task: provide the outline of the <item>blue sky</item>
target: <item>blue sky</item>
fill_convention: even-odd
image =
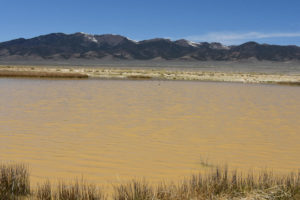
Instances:
[[[169,38],[173,40],[184,38],[199,42],[202,41],[211,41],[221,42],[227,44],[239,44],[248,41],[256,41],[261,43],[282,44],[293,44],[300,45],[300,0],[1,0],[0,5],[0,25],[1,29],[0,34],[0,41],[4,41],[21,37],[29,38],[44,34],[55,32],[62,32],[66,33],[83,32],[94,34],[101,34],[110,33],[123,35],[136,40],[140,40],[158,37]]]

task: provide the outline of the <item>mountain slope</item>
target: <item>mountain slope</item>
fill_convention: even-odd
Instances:
[[[63,59],[79,58],[86,59],[100,59],[108,57],[119,59],[134,60],[149,60],[158,58],[168,60],[189,60],[212,61],[228,61],[254,59],[261,60],[277,61],[300,60],[300,47],[296,46],[285,46],[261,44],[253,42],[249,42],[236,46],[225,46],[219,43],[197,43],[185,40],[180,40],[172,41],[168,39],[158,38],[140,41],[134,41],[122,36],[109,34],[101,35],[94,35],[82,33],[69,34],[59,33],[54,33],[29,39],[22,38],[0,43],[0,60],[11,59]]]

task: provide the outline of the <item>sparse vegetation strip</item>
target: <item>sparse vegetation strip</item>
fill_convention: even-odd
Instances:
[[[182,80],[205,81],[228,82],[255,83],[271,83],[289,85],[300,85],[300,75],[276,74],[250,73],[224,72],[198,71],[177,70],[153,69],[129,69],[107,68],[75,68],[77,67],[69,68],[52,67],[22,66],[0,66],[0,77],[28,77],[51,78],[86,78],[119,79],[131,79],[144,80],[148,79],[163,80]]]
[[[236,199],[245,200],[295,200],[300,199],[300,171],[297,173],[294,172],[286,175],[275,175],[273,172],[265,170],[258,174],[252,172],[244,173],[236,171],[230,171],[226,166],[222,167],[215,167],[208,173],[200,173],[189,177],[177,183],[152,185],[144,180],[133,180],[122,184],[114,185],[113,194],[109,195],[103,190],[95,185],[87,183],[83,180],[78,180],[68,183],[61,181],[53,187],[49,179],[42,184],[38,184],[36,188],[31,190],[30,185],[28,167],[23,164],[0,164],[0,200],[30,199],[41,200],[102,200],[106,199],[123,200],[185,200],[196,199],[203,200],[207,199],[214,200]]]
[[[287,74],[275,74],[253,73],[222,72],[201,71],[193,70],[195,71],[181,70],[151,69],[133,69],[103,68],[93,67],[95,68],[79,68],[75,67],[63,68],[58,67],[24,66],[0,66],[0,77],[28,77],[51,78],[89,78],[116,79],[129,79],[146,80],[150,79],[159,80],[180,80],[203,81],[229,82],[252,83],[265,83],[269,84],[271,83],[289,85],[300,85],[300,75],[295,74],[291,75]]]

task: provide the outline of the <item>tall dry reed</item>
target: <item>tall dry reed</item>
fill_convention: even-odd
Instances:
[[[29,174],[28,167],[22,164],[0,164],[0,198],[1,200],[14,199],[21,196],[28,196],[30,193],[30,187]]]

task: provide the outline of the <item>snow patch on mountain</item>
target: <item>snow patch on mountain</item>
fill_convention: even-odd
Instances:
[[[127,37],[125,37],[126,39],[135,43],[138,43],[138,41],[131,39]]]
[[[94,35],[89,34],[82,32],[79,33],[81,34],[88,40],[93,42],[98,43],[98,41],[94,36]]]
[[[214,43],[210,43],[209,47],[210,45],[210,48],[215,49],[224,49],[228,50],[229,48],[229,47],[224,45],[220,43],[212,42]]]
[[[198,43],[187,40],[187,42],[190,46],[197,47],[198,45]]]
[[[179,39],[181,40],[176,40],[175,43],[182,46],[186,47],[190,47],[190,46],[194,47],[198,47],[200,45],[198,43],[183,39]]]

